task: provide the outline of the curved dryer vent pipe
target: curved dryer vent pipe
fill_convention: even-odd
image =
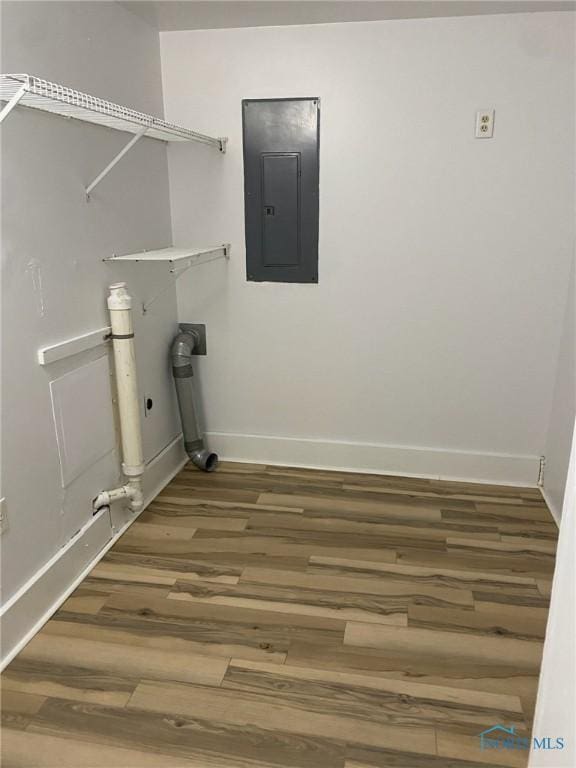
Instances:
[[[174,338],[171,348],[171,355],[172,367],[183,429],[186,452],[193,463],[204,471],[210,472],[216,469],[218,462],[218,456],[205,448],[203,438],[199,428],[194,403],[192,356],[194,349],[198,342],[198,335],[192,330],[183,330]]]
[[[115,501],[122,499],[129,500],[132,511],[139,512],[143,507],[142,478],[144,467],[141,427],[132,317],[132,300],[126,288],[126,283],[117,283],[110,286],[110,292],[107,303],[110,314],[119,417],[120,421],[123,463],[121,467],[128,482],[119,488],[103,491],[94,499],[93,506],[95,511]]]

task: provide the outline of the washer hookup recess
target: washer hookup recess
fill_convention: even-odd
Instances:
[[[186,332],[194,334],[195,338],[195,342],[194,347],[191,353],[193,355],[201,355],[205,356],[207,354],[206,337],[206,324],[180,323],[179,327],[182,332]]]

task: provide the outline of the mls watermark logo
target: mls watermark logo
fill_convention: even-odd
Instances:
[[[514,726],[495,725],[487,729],[479,734],[480,744],[481,750],[493,749],[522,750],[529,750],[531,747],[536,750],[549,750],[564,749],[564,737],[541,737],[543,738],[522,736],[516,734]]]

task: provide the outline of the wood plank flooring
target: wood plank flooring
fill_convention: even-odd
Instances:
[[[519,735],[530,735],[554,564],[557,530],[538,490],[531,489],[230,463],[209,476],[188,465],[155,500],[2,675],[2,766],[9,768],[473,768],[527,765],[528,752],[516,750],[481,751],[478,734],[494,724],[514,725]]]

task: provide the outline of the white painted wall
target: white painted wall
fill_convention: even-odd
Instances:
[[[556,372],[556,380],[545,449],[546,463],[544,477],[544,491],[547,502],[557,521],[561,518],[572,436],[572,427],[576,414],[576,325],[575,304],[576,282],[576,264],[573,264],[572,272],[568,284],[564,322]]]
[[[563,736],[566,749],[559,751],[532,750],[530,768],[573,768],[576,764],[576,657],[575,653],[576,623],[576,573],[575,560],[576,538],[576,422],[572,423],[572,447],[562,513],[551,599],[534,722],[533,735],[541,739],[546,736],[554,738]]]
[[[72,536],[91,519],[91,500],[97,491],[115,483],[119,475],[118,456],[113,454],[89,467],[69,489],[61,489],[58,452],[49,394],[50,381],[102,354],[101,348],[43,368],[36,363],[38,348],[105,326],[107,285],[127,278],[132,293],[140,302],[169,280],[166,271],[130,266],[122,270],[102,263],[103,256],[171,244],[168,177],[165,144],[147,139],[140,141],[94,192],[88,204],[82,188],[93,179],[129,139],[130,135],[17,107],[2,127],[3,210],[2,230],[3,318],[3,422],[4,452],[2,493],[6,498],[8,526],[2,537],[2,584],[5,601],[24,594],[44,565],[52,563]],[[158,34],[130,12],[113,2],[3,2],[2,71],[31,73],[143,111],[163,114]],[[145,318],[135,313],[140,386],[156,400],[151,417],[144,422],[145,453],[149,461],[180,432],[167,354],[168,343],[177,327],[175,293],[171,289],[158,300]],[[8,652],[6,637],[15,640],[43,613],[112,534],[109,520],[82,555],[81,547],[59,588],[56,582],[28,605],[26,617],[7,628],[3,651]]]
[[[534,483],[547,432],[574,230],[574,15],[548,13],[307,26],[160,33],[166,118],[230,137],[228,154],[217,164],[206,147],[174,146],[169,149],[172,219],[175,244],[232,241],[232,262],[206,265],[179,279],[178,295],[180,319],[207,322],[210,355],[199,363],[206,424],[215,444],[228,456],[299,463],[322,463],[324,449],[333,451],[332,464]],[[320,283],[313,286],[247,283],[245,279],[241,98],[320,96],[321,107]],[[496,108],[495,139],[474,140],[475,111],[482,108]]]
[[[179,319],[208,322],[210,356],[199,361],[207,424],[214,442],[242,457],[314,463],[326,446],[331,464],[508,480],[531,480],[544,445],[557,361],[564,359],[559,343],[572,236],[573,32],[566,14],[537,15],[163,34],[162,48],[168,117],[214,134],[230,134],[230,153],[222,158],[206,147],[180,145],[170,152],[171,211],[177,243],[234,242],[233,261],[202,266],[180,278]],[[165,146],[144,138],[85,203],[82,190],[127,140],[119,133],[18,108],[3,126],[3,485],[9,524],[2,535],[2,584],[10,615],[23,605],[7,636],[12,648],[111,536],[111,523],[100,517],[86,529],[86,543],[63,549],[90,518],[90,498],[119,475],[116,455],[90,468],[66,494],[61,490],[55,430],[51,417],[48,382],[102,354],[97,350],[43,370],[35,361],[38,348],[106,325],[105,289],[112,280],[127,279],[138,302],[164,286],[164,268],[104,266],[103,256],[165,245],[172,241]],[[320,284],[316,286],[246,284],[244,274],[240,98],[315,94],[322,98]],[[2,71],[30,72],[154,114],[163,112],[157,33],[116,3],[3,3]],[[166,352],[176,325],[175,293],[167,290],[146,317],[135,316],[141,386],[157,403],[144,428],[146,458],[150,461],[180,432]],[[474,111],[481,107],[496,107],[496,138],[489,143],[472,139]],[[159,463],[163,479],[175,468],[171,455]]]

